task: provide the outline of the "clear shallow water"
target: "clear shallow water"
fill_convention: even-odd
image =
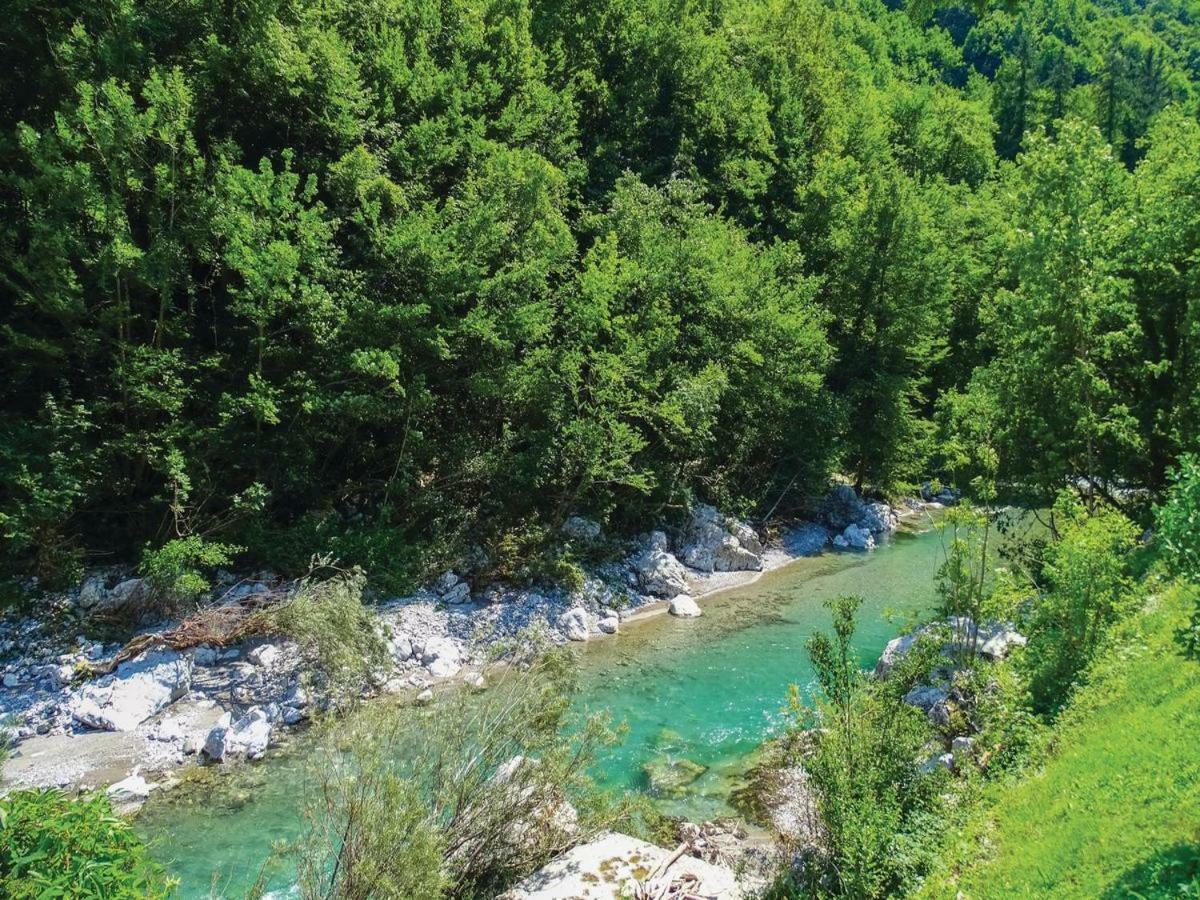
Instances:
[[[903,623],[927,611],[933,598],[933,578],[942,555],[941,538],[934,530],[921,533],[902,532],[871,554],[828,554],[798,561],[743,588],[702,601],[703,617],[684,621],[664,615],[630,625],[617,638],[589,643],[580,652],[582,691],[577,705],[581,712],[605,710],[629,728],[625,742],[604,757],[596,774],[601,784],[615,789],[647,787],[645,766],[686,760],[705,770],[689,784],[659,801],[667,812],[696,818],[728,813],[728,791],[744,769],[746,756],[783,725],[788,685],[807,687],[813,674],[803,647],[808,636],[831,625],[823,600],[845,593],[864,597],[855,644],[864,665],[870,665]],[[303,743],[295,752],[229,774],[206,769],[197,785],[149,802],[136,825],[181,882],[180,897],[241,896],[253,884],[275,843],[297,838],[303,831],[302,812],[309,787]],[[285,864],[268,870],[271,888],[289,883]]]

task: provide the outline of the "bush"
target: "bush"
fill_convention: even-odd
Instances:
[[[1131,557],[1135,548],[1137,533],[1133,524],[1118,511],[1102,506],[1090,512],[1071,494],[1062,495],[1055,507],[1059,538],[1047,548],[1044,574],[1048,587],[1032,610],[1030,643],[1024,658],[1028,664],[1034,708],[1040,712],[1054,712],[1062,705],[1076,679],[1094,655],[1109,626],[1136,607],[1138,600],[1130,570]]]
[[[312,898],[490,896],[593,832],[620,819],[624,826],[638,809],[596,795],[587,774],[599,750],[616,739],[603,718],[590,718],[574,729],[564,727],[575,685],[573,665],[567,653],[556,649],[531,662],[513,664],[483,695],[461,691],[440,695],[434,708],[367,709],[337,730],[337,744],[323,755],[322,787],[309,811],[310,830],[301,847],[301,896]]]
[[[834,636],[814,635],[807,644],[822,694],[815,719],[820,729],[811,733],[810,751],[803,762],[815,790],[825,846],[823,852],[807,856],[801,874],[804,890],[811,893],[868,898],[893,896],[912,884],[933,860],[938,832],[930,826],[938,812],[938,779],[922,776],[916,762],[931,732],[921,712],[901,701],[893,684],[866,679],[858,668],[852,644],[858,598],[838,598],[830,604],[834,614]],[[811,713],[794,703],[803,725],[813,724]]]
[[[1200,581],[1200,457],[1185,454],[1180,460],[1178,468],[1173,474],[1173,484],[1164,504],[1155,508],[1155,523],[1165,562],[1171,572],[1193,581]]]
[[[363,602],[365,577],[361,571],[355,570],[325,581],[304,581],[289,599],[261,614],[264,630],[284,635],[296,641],[315,667],[328,679],[334,700],[356,695],[374,672],[382,668],[387,660],[387,649],[374,614]]]
[[[114,814],[107,798],[100,793],[73,800],[55,790],[27,790],[10,793],[0,803],[0,896],[14,900],[53,898],[96,898],[100,900],[139,900],[167,897],[173,886],[126,821]]]
[[[243,549],[237,546],[207,541],[199,535],[191,535],[169,541],[157,550],[146,547],[143,552],[139,571],[163,600],[177,603],[193,600],[210,587],[210,578],[206,574],[219,567],[232,565],[233,557]]]

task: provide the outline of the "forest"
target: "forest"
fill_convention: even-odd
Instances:
[[[1010,5],[900,9],[871,0],[87,0],[5,3],[0,103],[0,546],[9,571],[67,584],[91,564],[140,559],[143,566],[240,563],[300,571],[313,553],[331,553],[391,588],[412,583],[438,549],[474,541],[533,555],[569,514],[588,514],[628,534],[704,500],[753,518],[805,509],[835,473],[884,496],[933,478],[963,486],[995,482],[1028,504],[1048,504],[1066,483],[1130,507],[1161,490],[1175,461],[1200,441],[1200,9],[1193,0],[1026,0]]]

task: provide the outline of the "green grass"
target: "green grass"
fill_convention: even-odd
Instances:
[[[984,797],[981,810],[952,851],[953,863],[926,884],[925,896],[978,898],[1047,897],[1063,898],[1200,897],[1200,661],[1185,659],[1175,635],[1194,607],[1195,592],[1177,586],[1165,591],[1124,627],[1096,667],[1089,684],[1074,697],[1058,722],[1053,747],[1041,771],[1020,781],[993,786]]]

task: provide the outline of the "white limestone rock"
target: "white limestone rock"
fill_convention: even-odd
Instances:
[[[424,647],[422,657],[422,663],[428,670],[433,677],[442,678],[453,677],[461,668],[463,663],[461,649],[455,641],[447,637],[434,637],[427,641]]]
[[[874,535],[867,529],[851,522],[840,534],[834,537],[833,544],[840,549],[849,549],[865,551],[873,550],[875,546]]]
[[[270,742],[272,724],[270,714],[260,706],[251,707],[239,720],[233,721],[230,713],[225,713],[209,732],[203,747],[204,754],[214,761],[221,762],[231,757],[242,756],[248,759],[259,759],[265,754]]]
[[[106,793],[109,799],[117,806],[127,806],[135,804],[139,804],[147,799],[152,789],[151,785],[139,774],[136,767],[132,774],[124,779],[113,784],[107,788]]]
[[[590,633],[587,611],[581,607],[575,607],[568,610],[559,617],[558,623],[559,629],[568,640],[578,642],[585,642],[589,639]]]
[[[700,505],[693,512],[685,533],[682,557],[684,564],[703,572],[724,571],[761,570],[763,547],[757,535],[752,528],[738,520],[723,516],[712,505]]]
[[[702,613],[700,607],[692,597],[686,594],[679,594],[671,600],[668,609],[669,613],[673,616],[684,618],[690,618],[699,617]]]
[[[266,643],[254,648],[247,653],[247,660],[254,665],[267,668],[271,668],[281,661],[284,653],[277,644]]]
[[[602,900],[635,895],[641,881],[668,861],[671,851],[623,834],[608,831],[564,853],[502,895],[500,900]],[[747,895],[730,869],[683,854],[673,861],[651,885],[651,890],[657,891],[685,875],[693,875],[697,882],[691,894],[711,900],[740,900]]]
[[[642,590],[648,594],[661,597],[670,597],[688,591],[685,567],[665,548],[666,538],[662,532],[653,532],[648,547],[630,559],[630,565]]]
[[[192,659],[169,649],[147,653],[119,665],[115,673],[78,689],[67,703],[71,715],[77,722],[89,728],[112,731],[130,731],[171,703],[188,693],[191,681]]]

